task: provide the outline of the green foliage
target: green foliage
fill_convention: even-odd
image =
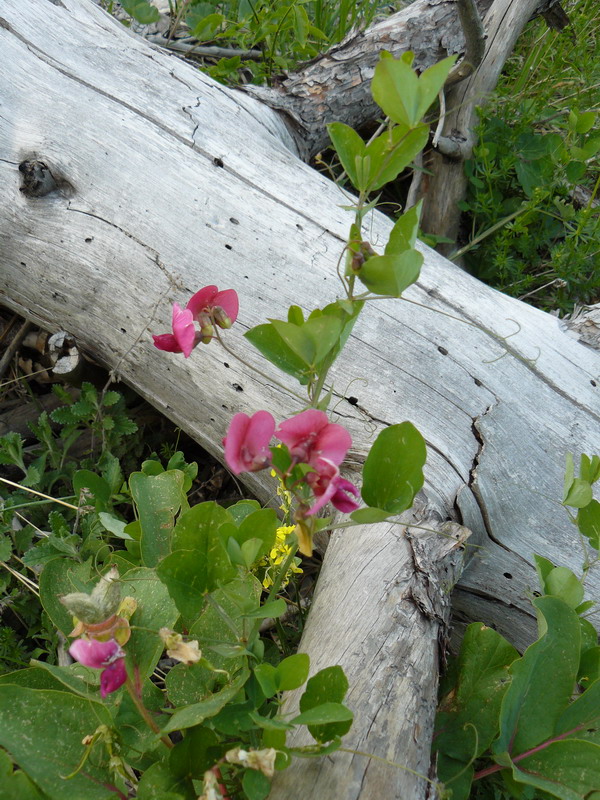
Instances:
[[[381,509],[390,514],[400,514],[412,505],[415,495],[422,487],[424,478],[422,469],[426,459],[426,449],[424,439],[417,429],[409,421],[396,425],[390,426],[381,431],[373,445],[366,460],[363,470],[362,496],[367,505],[375,509]]]
[[[537,20],[520,40],[498,86],[496,95],[480,112],[477,146],[466,166],[469,190],[463,209],[469,230],[464,232],[469,243],[461,250],[470,271],[508,294],[526,299],[544,309],[570,313],[574,305],[597,301],[600,290],[600,274],[597,269],[600,216],[593,200],[598,198],[600,137],[595,88],[600,80],[597,55],[598,25],[594,2],[580,0],[568,11],[572,24],[560,34],[547,28],[544,21]]]
[[[300,0],[251,2],[247,0],[227,0],[218,3],[213,0],[172,0],[173,20],[184,20],[191,33],[200,43],[232,48],[240,51],[240,55],[223,57],[206,63],[205,69],[213,78],[226,83],[238,84],[243,69],[245,79],[255,83],[270,82],[277,75],[293,69],[301,62],[315,57],[322,51],[339,42],[355,27],[369,25],[380,5],[366,0]],[[129,0],[120,4],[128,14],[143,25],[158,19],[156,9],[145,0]]]
[[[539,794],[567,800],[580,800],[591,797],[600,784],[598,767],[600,754],[600,650],[596,628],[583,616],[595,603],[584,600],[584,583],[572,571],[536,554],[535,560],[542,596],[532,600],[538,620],[538,638],[521,656],[501,635],[477,622],[467,628],[459,656],[443,682],[434,745],[438,760],[438,774],[455,800],[471,798],[537,798]],[[577,516],[569,515],[586,541],[587,517],[582,525],[579,515],[591,507],[590,518],[594,521],[596,501],[592,498],[592,485],[600,479],[600,457],[581,455],[579,473],[576,477],[573,456],[567,455],[562,504],[577,509]],[[584,578],[593,561],[585,549]],[[590,545],[597,550],[597,538],[590,536]]]

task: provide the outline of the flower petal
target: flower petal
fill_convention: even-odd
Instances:
[[[275,420],[268,411],[258,411],[251,418],[243,413],[236,414],[232,419],[226,436],[223,441],[225,446],[225,460],[231,470],[236,474],[246,471],[255,471],[266,467],[270,461],[270,453],[268,446],[275,429]]]
[[[127,678],[125,659],[121,656],[104,669],[101,675],[100,682],[100,694],[103,699],[106,695],[119,689],[125,682]]]
[[[232,289],[219,291],[212,300],[211,306],[220,306],[227,316],[232,324],[236,321],[239,311],[239,299],[236,291]]]
[[[194,319],[191,311],[187,309],[183,310],[177,303],[173,303],[172,321],[173,333],[178,345],[186,358],[190,355],[194,347],[196,334],[194,324]]]
[[[163,334],[159,335],[153,335],[154,345],[160,350],[176,353],[181,353],[182,350],[173,334]]]
[[[341,464],[352,444],[352,440],[348,431],[341,425],[333,423],[329,423],[326,427],[322,429],[318,436],[314,446],[314,457],[320,457],[329,460],[337,465]]]
[[[339,477],[336,482],[336,491],[331,500],[332,505],[338,510],[344,513],[350,513],[359,508],[360,504],[347,495],[352,494],[356,497],[359,497],[359,491],[351,482]]]
[[[114,638],[107,641],[98,641],[94,639],[85,639],[81,638],[73,642],[69,649],[71,656],[85,666],[99,669],[110,663],[115,657],[121,658],[124,656],[124,652]]]
[[[213,301],[218,292],[218,287],[214,285],[210,285],[201,289],[193,295],[187,304],[186,309],[191,311],[194,318],[201,312],[214,304]]]

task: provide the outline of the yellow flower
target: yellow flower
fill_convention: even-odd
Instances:
[[[273,575],[291,552],[291,546],[286,543],[288,536],[295,530],[295,526],[282,526],[277,529],[275,543],[272,549],[259,563],[259,567],[265,567],[265,574],[262,582],[265,589],[270,588],[274,581]],[[281,586],[285,586],[289,581],[293,573],[302,573],[302,569],[298,566],[302,561],[298,558],[293,560],[287,573],[284,577]]]

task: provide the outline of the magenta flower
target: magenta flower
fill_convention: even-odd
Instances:
[[[349,495],[360,496],[357,488],[350,482],[342,478],[336,464],[326,458],[317,458],[313,465],[316,471],[307,473],[305,479],[317,500],[306,513],[307,516],[313,515],[323,507],[327,502],[331,502],[335,508],[344,513],[349,513],[357,509],[360,505]]]
[[[195,293],[185,308],[191,311],[194,319],[198,320],[203,313],[214,319],[215,323],[223,328],[229,328],[237,319],[239,308],[239,300],[236,291],[232,289],[220,291],[216,285],[207,286]]]
[[[307,463],[314,467],[317,459],[325,459],[337,466],[342,462],[352,443],[350,435],[346,429],[340,425],[329,422],[327,415],[322,411],[309,409],[282,423],[277,430],[275,434],[288,448],[292,457],[296,462]]]
[[[275,421],[272,415],[266,411],[258,411],[250,418],[244,413],[238,413],[231,420],[227,434],[223,441],[225,448],[225,459],[229,467],[234,474],[239,474],[246,471],[258,471],[268,466],[271,462],[271,454],[268,447],[275,429]]]
[[[71,656],[85,666],[103,670],[100,681],[100,692],[103,699],[108,694],[115,691],[123,685],[127,678],[125,663],[125,653],[114,638],[107,641],[100,641],[93,639],[80,638],[73,642],[69,649]]]
[[[192,312],[188,309],[182,310],[178,304],[174,302],[172,316],[172,334],[153,335],[154,344],[158,349],[170,352],[178,353],[182,352],[186,358],[190,355],[196,343],[196,332],[194,324],[194,320]]]
[[[239,302],[237,294],[233,289],[219,291],[216,286],[207,286],[195,293],[188,302],[184,310],[174,302],[172,321],[172,333],[153,335],[154,344],[157,348],[168,352],[181,353],[187,358],[200,342],[209,343],[214,335],[213,323],[224,329],[231,327],[237,318],[239,309]],[[198,322],[199,330],[195,327],[194,322]]]

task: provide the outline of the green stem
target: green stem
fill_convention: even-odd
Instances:
[[[266,602],[269,602],[275,598],[281,587],[281,585],[293,561],[298,549],[297,545],[291,547],[291,550],[282,563],[279,571],[271,588]],[[256,620],[249,635],[248,642],[248,648],[249,650],[259,632],[262,620]]]
[[[148,726],[155,734],[159,735],[162,742],[170,749],[174,748],[174,744],[167,735],[160,735],[160,729],[152,717],[150,712],[144,705],[141,698],[138,694],[131,678],[128,675],[125,685],[130,697],[136,708]]]
[[[435,787],[439,790],[441,787],[439,783],[431,779],[422,773],[407,767],[397,762],[365,752],[348,748],[340,747],[337,752],[344,752],[365,757],[371,759],[376,760],[389,765],[403,770],[425,781]]]

